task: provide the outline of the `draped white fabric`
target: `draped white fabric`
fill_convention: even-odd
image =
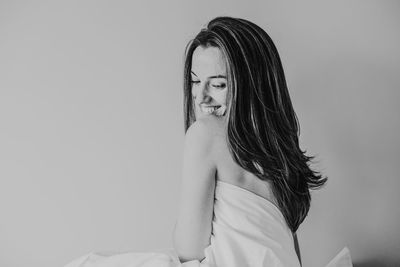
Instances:
[[[299,267],[300,264],[295,251],[293,237],[279,209],[271,202],[243,188],[221,181],[216,182],[213,225],[210,245],[205,250],[205,257],[201,262],[195,260],[181,264],[174,249],[163,249],[156,252],[146,253],[130,252],[107,255],[102,255],[98,253],[90,253],[69,263],[63,267],[179,267],[289,267]],[[351,257],[346,247],[326,267],[351,267]]]

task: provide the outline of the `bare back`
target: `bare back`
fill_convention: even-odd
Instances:
[[[237,164],[232,157],[229,150],[226,137],[226,123],[223,119],[211,116],[209,116],[210,126],[214,140],[213,145],[213,151],[216,162],[217,170],[215,179],[238,186],[270,201],[276,205],[276,202],[272,192],[271,186],[268,181],[263,181],[253,174],[247,171]]]
[[[268,200],[278,206],[271,188],[270,182],[261,180],[253,174],[245,170],[235,162],[231,155],[227,144],[226,135],[226,123],[222,118],[210,117],[210,129],[212,129],[214,137],[213,153],[215,153],[216,164],[217,168],[216,179],[228,183],[238,186],[255,194]],[[293,237],[295,250],[300,262],[301,262],[300,250],[296,234],[294,232]]]

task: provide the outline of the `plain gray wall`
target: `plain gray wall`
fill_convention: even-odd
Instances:
[[[0,266],[10,267],[35,266],[48,267],[61,266],[80,255],[93,251],[151,251],[172,246],[171,238],[178,207],[183,142],[182,85],[183,54],[186,43],[214,16],[225,15],[246,18],[261,26],[270,34],[280,52],[294,106],[300,121],[302,147],[317,157],[315,166],[330,178],[324,189],[313,192],[312,210],[298,231],[304,266],[324,266],[343,246],[348,246],[356,266],[392,266],[400,261],[400,239],[399,178],[400,80],[400,5],[398,1],[237,1],[0,1]]]

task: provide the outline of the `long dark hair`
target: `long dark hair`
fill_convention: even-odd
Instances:
[[[281,61],[277,49],[269,36],[263,29],[251,22],[243,19],[228,17],[217,17],[209,22],[186,47],[185,53],[184,76],[184,108],[185,132],[196,119],[191,91],[191,69],[193,52],[198,46],[219,48],[226,58],[228,87],[227,128],[227,141],[230,152],[237,164],[246,170],[254,174],[260,179],[272,182],[272,189],[276,200],[292,233],[296,231],[305,218],[309,210],[311,199],[309,189],[316,189],[320,187],[326,182],[327,178],[312,170],[309,165],[313,157],[307,155],[300,149],[298,138],[300,131],[299,124],[291,102]]]

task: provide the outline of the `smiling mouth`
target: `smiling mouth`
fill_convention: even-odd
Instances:
[[[217,109],[221,107],[222,106],[201,106],[200,108],[203,113],[210,114],[214,113]]]

